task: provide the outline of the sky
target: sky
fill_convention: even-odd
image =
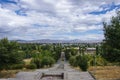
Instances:
[[[120,10],[120,0],[0,0],[0,39],[6,37],[11,40],[37,40],[44,39],[63,40],[72,40],[76,39],[85,40],[103,40],[104,38],[103,31],[103,27],[102,22],[104,21],[109,22],[111,17],[116,15],[116,11]]]

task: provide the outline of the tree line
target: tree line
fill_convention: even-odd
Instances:
[[[62,47],[61,49],[61,45],[57,44],[53,45],[49,44],[40,45],[42,44],[31,43],[27,44],[29,43],[19,43],[15,41],[10,41],[6,38],[2,39],[0,41],[0,69],[19,69],[24,67],[29,68],[35,68],[50,67],[59,59],[61,53]],[[32,59],[29,65],[25,65],[24,59]]]

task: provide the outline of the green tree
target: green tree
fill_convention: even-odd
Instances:
[[[120,61],[120,11],[118,11],[117,14],[117,16],[113,16],[111,19],[110,23],[106,23],[106,22],[103,23],[104,29],[104,34],[105,38],[103,46],[104,54],[102,54],[104,58],[105,57],[108,61]]]
[[[65,52],[66,61],[67,60],[69,60],[71,56],[71,50],[66,48],[64,52]]]
[[[89,66],[88,64],[88,60],[86,56],[84,55],[80,55],[76,57],[77,63],[78,61],[78,66],[80,67],[82,71],[87,71],[87,70]]]
[[[71,56],[69,60],[70,65],[74,66],[75,67],[79,66],[78,65],[78,63],[76,59],[76,56]]]
[[[10,41],[6,38],[2,39],[0,41],[0,68],[3,69],[4,68],[5,69],[10,66],[14,64],[18,64],[23,62],[23,54],[22,54],[20,50],[19,52],[19,46],[17,42]]]
[[[31,64],[35,64],[37,68],[43,67],[42,64],[42,59],[39,57],[35,57],[31,60]]]
[[[54,65],[55,62],[53,58],[49,56],[45,56],[44,58],[43,56],[42,63],[43,66],[51,67],[53,63]]]

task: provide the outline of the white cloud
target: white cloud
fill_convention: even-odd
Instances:
[[[101,32],[100,34],[92,32],[94,33],[91,34],[90,32],[88,35],[87,31],[93,30],[97,30],[102,31],[102,24],[101,24],[105,19],[105,21],[109,21],[111,16],[115,15],[116,10],[114,9],[103,14],[98,15],[90,14],[88,13],[95,11],[101,11],[104,9],[99,6],[103,5],[112,4],[110,3],[115,2],[115,4],[119,4],[120,3],[119,0],[114,1],[112,0],[107,1],[101,0],[94,1],[86,0],[62,0],[19,0],[21,1],[16,0],[17,4],[10,4],[12,3],[2,5],[1,3],[0,6],[0,35],[4,35],[10,38],[11,39],[41,39],[45,38],[58,39],[94,39],[92,40],[99,39],[103,39],[103,35]],[[14,11],[18,10],[19,11],[20,9],[24,9],[24,11],[23,13],[27,15],[25,16],[19,15]],[[2,37],[4,36],[0,37],[0,38],[4,38]],[[75,35],[72,34],[74,33]],[[84,34],[86,35],[81,35]]]

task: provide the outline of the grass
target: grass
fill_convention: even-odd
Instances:
[[[94,67],[90,67],[89,70],[93,75],[96,79],[97,80],[120,80],[120,66],[98,66]]]
[[[18,70],[3,70],[1,71],[0,72],[0,78],[13,78],[17,75],[15,74],[19,72]]]
[[[14,70],[4,70],[0,71],[0,78],[12,78],[16,77],[16,74],[21,71],[33,71],[33,70],[22,68],[24,69]],[[30,64],[31,60],[32,59],[24,59],[24,61],[26,65],[29,64]]]
[[[13,78],[17,76],[15,75],[19,72],[24,71],[31,72],[29,71],[33,71],[35,70],[27,69],[22,69],[18,70],[4,70],[0,71],[0,78]]]

